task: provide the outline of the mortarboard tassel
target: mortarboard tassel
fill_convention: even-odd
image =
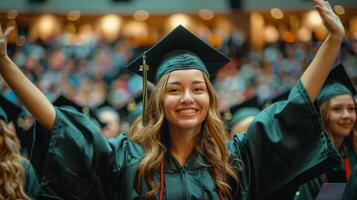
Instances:
[[[146,63],[146,55],[144,52],[144,55],[142,57],[143,64],[141,65],[139,70],[142,71],[143,75],[143,94],[142,92],[143,104],[142,120],[142,124],[143,126],[145,125],[147,121],[145,115],[146,106],[147,102],[147,71],[149,70],[149,66]]]

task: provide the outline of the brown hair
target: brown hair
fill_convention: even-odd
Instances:
[[[15,133],[9,130],[8,126],[4,121],[0,120],[0,199],[19,199],[30,200],[30,198],[25,194],[24,189],[25,175],[25,171],[21,162],[25,158],[21,156],[20,151],[20,143]]]
[[[153,198],[159,189],[159,183],[155,183],[153,180],[153,172],[158,169],[167,152],[166,144],[168,135],[164,135],[167,130],[167,123],[164,117],[163,100],[166,85],[169,78],[170,73],[163,76],[159,81],[156,88],[149,99],[145,111],[146,119],[148,119],[145,128],[138,124],[140,120],[136,121],[133,125],[134,128],[131,129],[129,134],[132,139],[142,145],[145,150],[145,156],[141,162],[140,162],[137,179],[137,186],[140,188],[143,178],[147,181],[151,190],[146,194],[146,198]],[[218,98],[209,80],[205,74],[204,76],[210,99],[208,112],[205,120],[202,125],[203,131],[197,136],[195,149],[205,157],[208,165],[214,170],[214,174],[217,187],[224,194],[231,198],[232,198],[232,189],[228,183],[228,179],[230,178],[238,182],[238,176],[233,169],[228,159],[228,152],[224,143],[225,137],[225,127],[223,122],[221,119],[217,109],[218,105]]]
[[[329,122],[329,115],[331,108],[331,101],[329,100],[324,102],[319,106],[322,118],[325,127],[326,129],[326,126]],[[355,153],[357,153],[357,124],[355,121],[354,127],[352,130],[350,135],[348,136],[352,139],[351,143],[353,147]],[[334,143],[334,141],[332,133],[331,134],[329,130],[327,130],[328,135],[330,140]],[[351,96],[352,99],[355,105],[356,106],[356,102],[355,101],[353,97]],[[357,114],[357,107],[356,107],[355,108],[356,116]]]

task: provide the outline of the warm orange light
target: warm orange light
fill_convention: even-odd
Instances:
[[[279,38],[279,33],[277,29],[273,26],[270,25],[268,26],[264,29],[264,38],[266,42],[276,42]]]
[[[334,11],[335,9],[336,14],[341,15],[345,14],[345,10],[343,6],[341,5],[335,5],[334,7]]]
[[[251,30],[250,28],[251,36],[251,42],[254,48],[255,49],[259,49],[263,47],[264,45],[264,37],[262,37],[262,32],[263,34],[265,27],[265,23],[264,18],[261,13],[256,12],[252,12],[250,16],[250,24]]]
[[[297,35],[298,39],[299,40],[303,42],[309,42],[311,39],[312,35],[310,30],[304,27],[302,28],[301,28],[297,31]]]
[[[144,21],[148,19],[150,15],[148,11],[144,10],[139,10],[135,12],[134,15],[134,19],[138,21]]]
[[[37,33],[37,36],[43,40],[45,40],[54,35],[59,33],[61,31],[60,22],[55,16],[48,14],[46,14],[41,16],[36,20],[34,28],[36,33]]]
[[[283,33],[283,37],[284,41],[291,43],[291,42],[295,42],[295,38],[296,39],[294,34],[288,31],[287,31]]]
[[[114,41],[119,35],[121,28],[122,23],[122,19],[118,16],[114,14],[110,14],[103,16],[99,21],[98,27],[100,32],[105,40],[109,42]]]
[[[67,16],[67,19],[70,21],[75,21],[79,19],[81,15],[80,11],[78,10],[72,10],[74,11],[70,11]]]
[[[14,9],[10,10],[9,11],[7,14],[7,18],[11,20],[13,19],[17,19],[16,18],[18,15],[18,11]]]
[[[308,12],[307,12],[304,18],[304,22],[305,26],[311,29],[313,29],[317,28],[321,26],[323,26],[321,18],[316,10],[312,10]]]
[[[275,19],[280,19],[284,18],[284,14],[282,10],[278,8],[272,8],[270,11],[271,16]]]
[[[214,14],[212,10],[206,9],[200,9],[199,11],[199,15],[202,19],[206,20],[210,20],[214,18]]]
[[[148,36],[148,28],[146,24],[147,23],[135,21],[131,21],[129,22],[128,22],[123,25],[122,34],[125,37],[130,37],[137,38],[139,37],[144,38]]]
[[[181,25],[187,28],[191,25],[191,21],[190,17],[184,14],[182,14],[178,13],[180,14],[175,14],[170,16],[168,19],[166,26],[167,27],[167,31],[170,31],[179,25]]]

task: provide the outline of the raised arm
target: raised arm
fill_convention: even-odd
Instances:
[[[314,0],[316,9],[321,17],[324,25],[328,31],[328,35],[327,37],[319,49],[313,60],[310,64],[307,69],[304,73],[301,78],[302,83],[306,89],[308,94],[313,102],[318,94],[326,79],[338,53],[341,43],[345,34],[344,28],[340,20],[333,10],[330,5],[327,1],[319,0]]]
[[[8,57],[7,52],[7,37],[13,29],[13,27],[7,28],[3,35],[0,24],[0,73],[3,78],[9,86],[15,93],[20,100],[25,106],[32,114],[37,121],[43,126],[48,129],[52,129],[55,119],[55,111],[53,106],[50,102],[38,88],[25,76],[12,60]]]

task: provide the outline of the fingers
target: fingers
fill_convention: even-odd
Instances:
[[[333,16],[334,12],[331,6],[328,1],[320,0],[314,0],[315,4],[316,3],[315,7],[319,13],[323,18],[325,18],[329,16]]]
[[[9,27],[8,26],[4,33],[4,37],[7,37],[15,28],[12,26]]]
[[[315,4],[321,6],[323,5],[323,0],[314,0]]]
[[[1,25],[0,23],[0,37],[5,37],[5,38],[16,28],[12,26],[6,28],[5,32],[3,34]]]

